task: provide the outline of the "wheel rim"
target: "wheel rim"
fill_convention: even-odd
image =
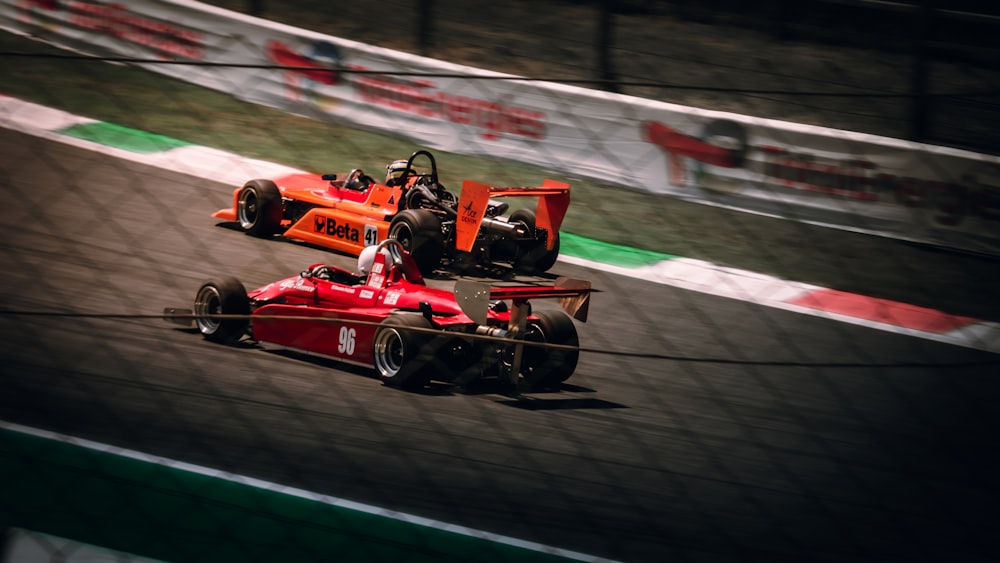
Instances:
[[[259,213],[259,206],[257,196],[253,189],[246,189],[240,195],[238,209],[238,216],[241,227],[245,229],[251,228],[256,224]]]
[[[376,368],[383,377],[390,378],[396,375],[402,367],[403,361],[403,344],[402,337],[396,329],[388,328],[379,331],[376,337],[374,345],[374,359]]]
[[[196,318],[196,323],[201,333],[208,335],[213,334],[219,329],[220,324],[220,320],[212,318],[203,317],[202,315],[217,315],[222,313],[221,308],[221,297],[217,289],[212,286],[206,286],[201,289],[196,298],[194,306]]]
[[[413,237],[411,231],[405,223],[401,222],[396,225],[391,234],[391,237],[399,241],[403,248],[408,252],[412,252],[412,241]]]

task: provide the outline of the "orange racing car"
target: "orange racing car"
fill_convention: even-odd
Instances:
[[[384,183],[379,183],[357,168],[341,179],[335,174],[296,173],[273,179],[255,179],[234,190],[232,207],[217,211],[213,217],[236,223],[247,234],[267,238],[277,235],[354,255],[389,238],[397,239],[415,260],[421,272],[427,274],[439,267],[508,264],[518,273],[541,273],[552,267],[559,254],[559,230],[570,201],[570,185],[547,179],[537,187],[497,187],[469,180],[464,181],[458,198],[439,182],[436,161],[430,151],[418,150],[406,160],[392,163]],[[539,198],[535,209],[521,208],[506,216],[509,205],[497,198],[531,196]],[[418,170],[413,164],[419,157],[428,162]]]

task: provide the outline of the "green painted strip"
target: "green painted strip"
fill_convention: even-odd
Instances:
[[[9,430],[0,430],[0,524],[33,530],[102,547],[166,561],[210,561],[218,563],[321,561],[406,561],[410,562],[471,561],[564,562],[568,559],[555,554],[406,521],[406,517],[393,518],[290,494],[285,494],[223,478],[187,471],[166,465]]]
[[[144,154],[150,154],[190,145],[189,143],[168,137],[104,122],[95,122],[75,125],[56,132],[73,137],[91,141],[118,148]]]
[[[560,253],[601,263],[631,268],[644,266],[676,258],[678,256],[616,245],[587,238],[563,231],[560,235]]]

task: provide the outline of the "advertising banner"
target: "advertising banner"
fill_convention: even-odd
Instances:
[[[278,24],[190,1],[138,0],[122,3],[93,0],[0,0],[0,28],[27,35],[87,54],[146,60],[145,68],[257,103],[316,119],[335,120],[413,140],[415,144],[438,150],[516,160],[557,172],[731,208],[1000,256],[1000,157],[850,132],[699,109],[485,71],[376,47]]]

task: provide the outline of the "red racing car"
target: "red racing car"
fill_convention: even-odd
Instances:
[[[255,179],[234,190],[232,207],[214,212],[214,217],[238,224],[245,233],[261,237],[282,236],[354,255],[389,238],[399,239],[425,275],[439,267],[508,264],[521,273],[541,273],[552,267],[559,254],[558,232],[569,205],[570,185],[547,179],[538,187],[496,187],[469,180],[464,181],[460,196],[456,197],[439,182],[436,161],[431,152],[420,150],[412,154],[407,161],[398,161],[398,175],[379,183],[356,168],[341,179],[335,174],[298,173],[272,179]],[[506,216],[509,205],[496,198],[531,196],[539,198],[537,207],[519,209]],[[414,162],[421,156],[425,161],[418,172]]]
[[[555,387],[569,378],[577,368],[579,339],[572,317],[585,322],[589,303],[590,282],[561,278],[552,286],[523,285],[492,287],[483,283],[458,280],[454,292],[428,287],[412,258],[397,240],[389,239],[359,256],[359,275],[331,265],[316,264],[301,273],[248,292],[238,280],[232,278],[204,283],[196,294],[193,310],[169,308],[164,310],[165,319],[190,326],[192,319],[206,340],[233,345],[248,335],[254,341],[373,368],[387,386],[418,389],[433,380],[464,386],[476,380],[495,379],[508,388],[524,391]],[[564,310],[541,310],[531,313],[529,299],[559,298]]]

